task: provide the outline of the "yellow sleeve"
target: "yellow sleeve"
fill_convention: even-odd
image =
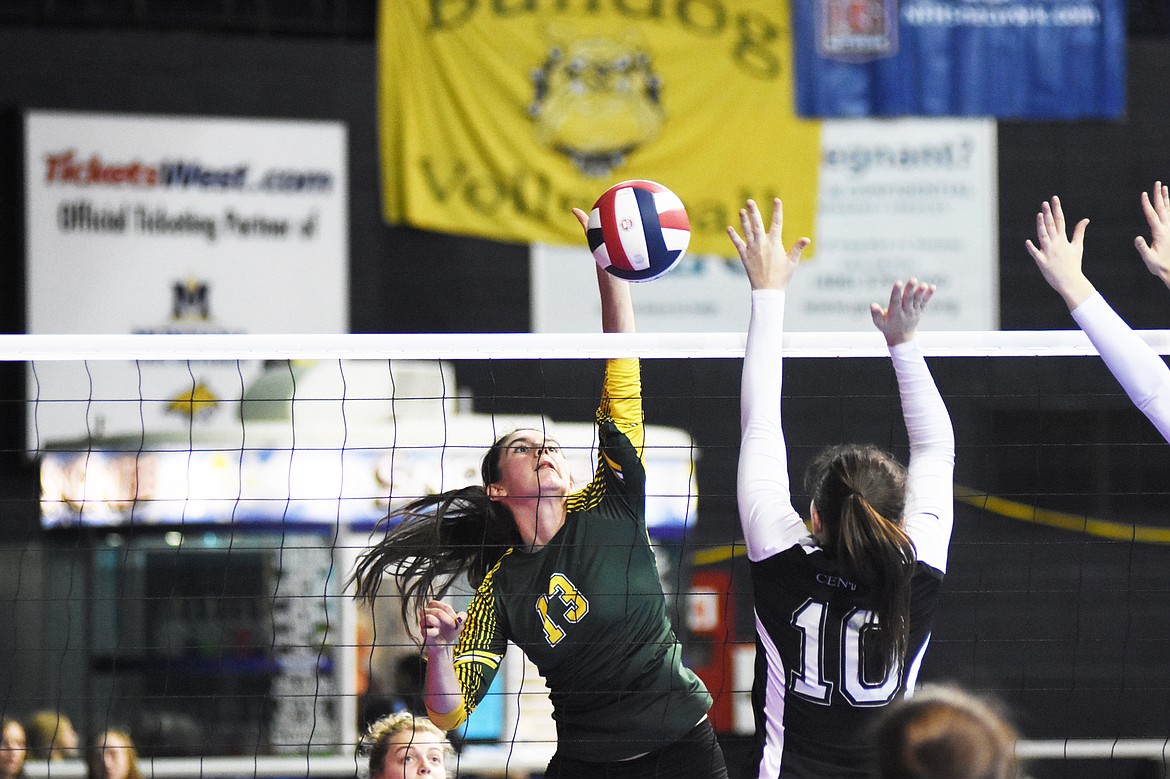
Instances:
[[[496,572],[510,551],[488,572],[468,607],[468,619],[464,626],[454,652],[454,667],[462,690],[462,703],[451,712],[435,713],[428,708],[428,714],[434,723],[445,731],[454,730],[467,719],[485,695],[501,665],[508,641],[498,623],[494,585]]]
[[[446,713],[437,713],[428,706],[426,708],[428,717],[434,725],[444,731],[452,731],[459,727],[467,719],[468,714],[465,703],[461,702],[453,711]]]
[[[631,441],[640,458],[642,457],[644,441],[644,419],[641,394],[640,373],[640,361],[636,358],[620,358],[607,360],[606,373],[601,402],[597,415],[597,420],[599,424],[611,419],[620,431]]]

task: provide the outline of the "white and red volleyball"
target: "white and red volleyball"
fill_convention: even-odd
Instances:
[[[587,231],[587,241],[598,265],[617,277],[634,282],[644,282],[656,279],[673,269],[683,256],[689,243],[690,229],[689,219],[682,202],[671,190],[656,182],[645,180],[631,180],[616,184],[599,197],[590,212]]]

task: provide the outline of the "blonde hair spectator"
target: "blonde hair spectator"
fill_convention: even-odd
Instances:
[[[417,717],[408,712],[400,712],[383,717],[372,724],[363,739],[363,750],[368,755],[369,779],[415,779],[419,777],[431,777],[435,779],[446,779],[446,759],[454,755],[454,750],[445,733],[425,717]]]
[[[78,735],[69,717],[52,710],[43,710],[35,713],[28,720],[26,729],[28,752],[33,759],[54,761],[78,757],[79,740]]]

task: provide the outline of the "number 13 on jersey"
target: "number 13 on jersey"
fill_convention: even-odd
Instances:
[[[550,646],[555,646],[566,636],[565,629],[558,624],[549,613],[550,604],[556,599],[564,606],[563,620],[569,623],[577,623],[588,613],[589,603],[585,596],[579,593],[575,585],[564,574],[556,573],[549,577],[547,594],[540,596],[535,605],[537,611],[540,615],[546,640]]]

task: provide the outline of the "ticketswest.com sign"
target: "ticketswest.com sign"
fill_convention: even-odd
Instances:
[[[341,123],[29,111],[24,117],[27,286],[27,328],[29,333],[343,333],[348,327],[347,134]],[[240,394],[241,377],[235,366],[200,365],[194,372],[173,364],[100,366],[61,363],[37,365],[37,382],[30,378],[30,397],[41,400],[29,414],[30,447],[99,433],[113,435],[144,429],[151,433],[190,429],[190,424],[213,424],[222,402]],[[141,416],[135,402],[92,395],[96,388],[111,395],[129,392],[164,401]]]

